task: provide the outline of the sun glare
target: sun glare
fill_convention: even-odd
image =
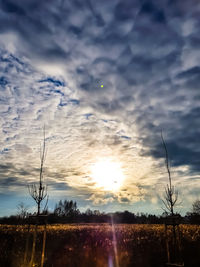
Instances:
[[[102,160],[97,162],[92,166],[91,171],[91,176],[94,180],[98,188],[102,188],[105,190],[113,191],[117,191],[120,187],[121,186],[124,179],[124,177],[120,163],[115,162],[110,160]]]

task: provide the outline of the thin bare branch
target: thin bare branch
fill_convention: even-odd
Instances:
[[[36,184],[28,185],[28,190],[30,195],[34,200],[36,202],[38,211],[37,210],[37,215],[40,215],[41,211],[41,206],[42,202],[46,197],[46,202],[44,210],[45,210],[48,202],[47,190],[47,186],[44,185],[43,177],[44,169],[44,164],[46,156],[46,146],[45,131],[45,127],[44,125],[43,132],[43,144],[40,150],[40,168],[39,179],[39,183],[37,186]]]
[[[167,171],[168,175],[168,179],[169,183],[165,188],[164,200],[162,200],[163,203],[168,212],[173,216],[174,214],[174,207],[177,202],[178,198],[178,192],[175,188],[175,186],[172,186],[171,172],[169,156],[166,144],[161,130],[161,138],[165,153],[165,164]]]

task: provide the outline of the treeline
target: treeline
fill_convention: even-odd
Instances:
[[[77,203],[71,200],[72,201],[63,200],[65,201],[60,200],[56,205],[53,212],[50,212],[47,210],[42,213],[45,215],[46,222],[49,224],[62,223],[117,223],[140,224],[164,224],[168,216],[166,212],[159,216],[155,215],[140,213],[136,214],[128,211],[109,213],[100,212],[99,210],[94,210],[88,209],[84,212],[80,212],[77,206]],[[13,215],[9,217],[4,217],[0,218],[0,224],[25,224],[29,223],[32,216],[36,216],[36,213],[29,213],[24,205],[18,205],[19,210],[17,215]],[[200,224],[200,213],[196,211],[194,212],[188,212],[184,217],[179,214],[175,215],[179,222],[180,223],[196,224]]]

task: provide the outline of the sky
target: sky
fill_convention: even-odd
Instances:
[[[199,196],[200,188],[200,90],[199,86],[200,82],[200,4],[198,0],[108,0],[51,0],[47,1],[31,0],[1,0],[0,5],[0,193],[0,216],[17,213],[17,204],[22,201],[29,206],[29,211],[34,211],[35,205],[28,192],[27,186],[39,181],[40,154],[44,124],[45,126],[47,152],[44,171],[44,183],[48,185],[49,203],[49,210],[52,210],[59,199],[76,200],[80,210],[84,211],[89,208],[107,212],[128,210],[132,212],[146,212],[154,214],[162,214],[163,208],[162,200],[168,177],[165,166],[165,155],[160,136],[162,130],[169,154],[173,184],[180,194],[176,211],[183,214],[191,210],[192,204]],[[108,181],[117,168],[123,177],[117,190],[112,190],[112,186],[102,186],[101,181]],[[97,179],[92,171],[95,167],[101,177]],[[101,162],[111,162],[108,168]]]

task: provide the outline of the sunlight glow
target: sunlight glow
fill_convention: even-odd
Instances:
[[[91,171],[91,176],[94,180],[98,188],[103,188],[104,190],[115,191],[119,190],[119,189],[121,186],[124,179],[124,175],[122,171],[122,169],[120,163],[112,161],[108,159],[104,159],[106,160],[101,160],[97,162],[92,166]]]

